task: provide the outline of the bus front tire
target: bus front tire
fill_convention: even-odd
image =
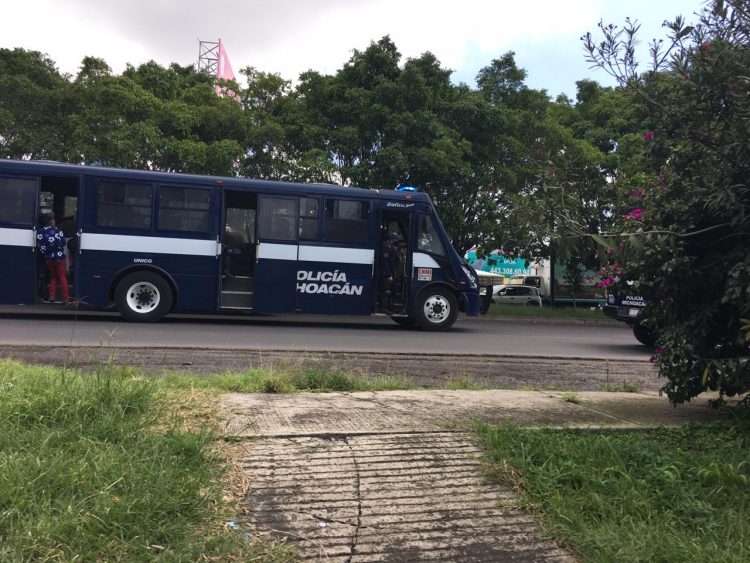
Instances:
[[[422,329],[428,331],[439,331],[446,330],[452,326],[456,319],[458,314],[458,302],[454,294],[445,288],[440,287],[424,290],[417,299],[415,310],[415,319],[418,326]]]
[[[654,347],[656,343],[656,339],[652,333],[649,329],[637,321],[632,327],[635,338],[642,344],[649,347]]]
[[[153,272],[144,271],[128,274],[118,283],[115,293],[115,303],[119,313],[128,321],[143,322],[154,322],[164,317],[171,308],[173,296],[171,288],[163,277]]]

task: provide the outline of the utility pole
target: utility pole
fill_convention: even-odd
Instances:
[[[557,258],[556,245],[556,240],[554,236],[555,224],[555,213],[554,206],[551,202],[551,197],[550,190],[560,189],[560,186],[547,186],[545,183],[544,188],[546,195],[549,220],[549,230],[550,234],[549,247],[549,258],[550,262],[549,281],[549,297],[551,306],[555,306],[556,302],[555,291],[555,267]]]

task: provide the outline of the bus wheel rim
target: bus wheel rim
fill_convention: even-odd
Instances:
[[[141,314],[145,314],[150,312],[157,308],[161,300],[160,292],[156,286],[148,282],[139,282],[133,285],[128,289],[126,299],[129,309],[134,312]]]
[[[424,306],[424,313],[426,318],[431,322],[437,324],[445,321],[450,316],[450,304],[444,296],[440,295],[433,295],[426,300]]]

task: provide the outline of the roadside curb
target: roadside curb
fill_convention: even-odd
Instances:
[[[558,318],[544,317],[499,315],[486,314],[478,317],[458,317],[462,320],[477,320],[481,322],[514,321],[512,322],[525,322],[543,324],[566,324],[589,325],[622,326],[621,322],[605,318],[599,319]]]

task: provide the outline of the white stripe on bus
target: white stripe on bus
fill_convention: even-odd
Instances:
[[[440,265],[430,256],[428,254],[415,252],[413,255],[413,267],[419,267],[440,268]]]
[[[297,244],[279,244],[260,242],[257,255],[258,259],[271,259],[293,261],[297,260]]]
[[[374,249],[368,249],[344,248],[301,245],[299,247],[299,261],[324,262],[342,263],[353,264],[372,264],[374,260]]]
[[[36,243],[33,230],[29,229],[0,228],[0,245],[30,247],[34,247]]]
[[[371,265],[374,260],[374,249],[363,249],[335,247],[327,247],[307,245],[280,244],[261,242],[259,246],[258,259],[270,259],[292,261],[325,262],[329,263],[364,264]]]
[[[116,251],[138,253],[170,254],[204,256],[217,256],[218,246],[215,240],[156,237],[108,234],[92,233],[82,233],[80,240],[80,250]]]

